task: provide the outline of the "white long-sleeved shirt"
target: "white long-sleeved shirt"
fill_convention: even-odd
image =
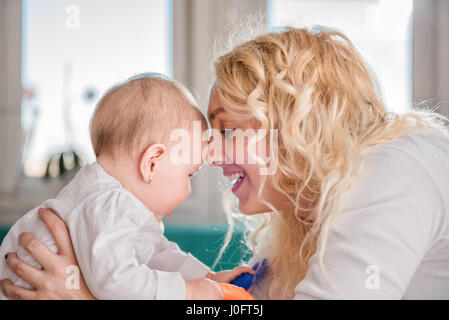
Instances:
[[[58,250],[51,235],[37,214],[38,208],[47,207],[58,213],[68,226],[79,265],[89,288],[97,299],[185,299],[185,281],[203,277],[211,270],[190,254],[181,251],[177,244],[166,239],[163,234],[163,224],[157,221],[153,213],[131,193],[122,187],[118,181],[106,173],[99,164],[95,163],[84,166],[75,177],[58,195],[55,199],[51,199],[26,214],[13,225],[0,246],[0,256],[4,257],[7,252],[17,252],[20,258],[34,266],[40,268],[39,264],[18,244],[18,235],[23,232],[31,232],[54,252]],[[28,284],[11,272],[4,259],[0,259],[0,278],[8,278],[18,285],[31,288]],[[68,284],[73,283],[74,270],[68,270]],[[0,298],[5,298],[1,293]]]
[[[324,266],[331,281],[328,280],[320,265],[318,254],[314,254],[309,261],[309,268],[305,277],[295,288],[295,299],[449,299],[449,141],[437,136],[422,134],[414,134],[393,141],[368,148],[365,152],[365,164],[345,200],[342,212],[330,227],[324,253]],[[266,298],[267,281],[263,281],[254,290],[252,294],[259,298]],[[322,249],[319,245],[317,252]]]

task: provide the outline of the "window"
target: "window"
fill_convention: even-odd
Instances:
[[[319,25],[334,28],[346,34],[358,49],[372,70],[377,80],[383,100],[390,111],[401,112],[409,109],[411,101],[411,15],[413,7],[413,0],[365,0],[361,1],[351,0],[268,0],[267,7],[269,28],[273,28],[288,25],[298,27],[308,27]]]
[[[23,158],[25,174],[29,176],[42,176],[45,172],[49,157],[53,154],[74,150],[87,162],[94,160],[89,134],[89,122],[96,103],[106,89],[115,83],[141,72],[152,71],[172,75],[171,31],[172,27],[171,0],[117,0],[113,1],[103,0],[58,0],[23,0],[23,72],[22,79],[24,90],[22,110],[22,123],[25,139],[25,144]]]

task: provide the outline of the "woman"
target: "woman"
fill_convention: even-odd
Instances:
[[[270,153],[278,152],[277,169],[274,174],[265,176],[260,173],[260,164],[236,163],[234,155],[225,148],[220,161],[210,161],[212,165],[223,167],[224,176],[239,174],[241,178],[231,189],[239,200],[239,210],[247,216],[259,214],[265,219],[249,240],[254,252],[254,260],[267,259],[269,268],[263,280],[256,285],[252,293],[258,298],[301,299],[367,298],[371,299],[436,298],[449,299],[449,205],[445,196],[449,191],[449,133],[444,124],[445,118],[434,113],[416,110],[400,115],[388,112],[376,92],[374,84],[361,58],[349,40],[340,33],[326,29],[312,31],[290,28],[282,32],[266,34],[237,46],[215,61],[216,81],[211,92],[208,114],[211,125],[230,138],[233,129],[253,129],[278,130],[278,144],[268,143]],[[93,298],[83,281],[81,290],[67,290],[64,285],[66,266],[76,263],[68,232],[61,220],[49,211],[40,215],[53,234],[60,250],[58,255],[53,254],[30,234],[23,234],[19,241],[43,266],[43,270],[37,270],[19,261],[14,254],[8,256],[8,266],[37,289],[32,291],[12,286],[7,280],[1,284],[7,296],[25,299],[48,298]]]

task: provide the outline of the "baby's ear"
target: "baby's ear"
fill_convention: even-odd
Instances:
[[[142,178],[145,182],[151,181],[151,179],[155,173],[156,167],[163,158],[166,152],[166,148],[164,144],[152,144],[146,149],[145,149],[141,158],[139,167]]]

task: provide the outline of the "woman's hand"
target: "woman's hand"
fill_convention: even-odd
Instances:
[[[33,286],[35,289],[31,290],[16,286],[8,279],[4,279],[1,283],[2,290],[7,297],[13,299],[36,300],[44,300],[48,299],[52,300],[73,299],[96,299],[89,290],[86,284],[79,268],[72,244],[69,232],[65,223],[59,216],[50,210],[44,209],[39,209],[39,218],[44,222],[51,233],[55,241],[58,248],[58,254],[53,253],[52,251],[30,233],[22,233],[19,237],[19,242],[33,257],[43,268],[39,269],[33,267],[19,259],[15,253],[8,253],[7,258],[7,263],[11,270],[21,278]],[[73,270],[79,271],[79,289],[68,287],[65,282],[73,283],[70,278],[67,282],[68,277],[74,275]],[[71,266],[70,272],[66,273],[67,268]],[[76,282],[78,277],[73,277]]]

